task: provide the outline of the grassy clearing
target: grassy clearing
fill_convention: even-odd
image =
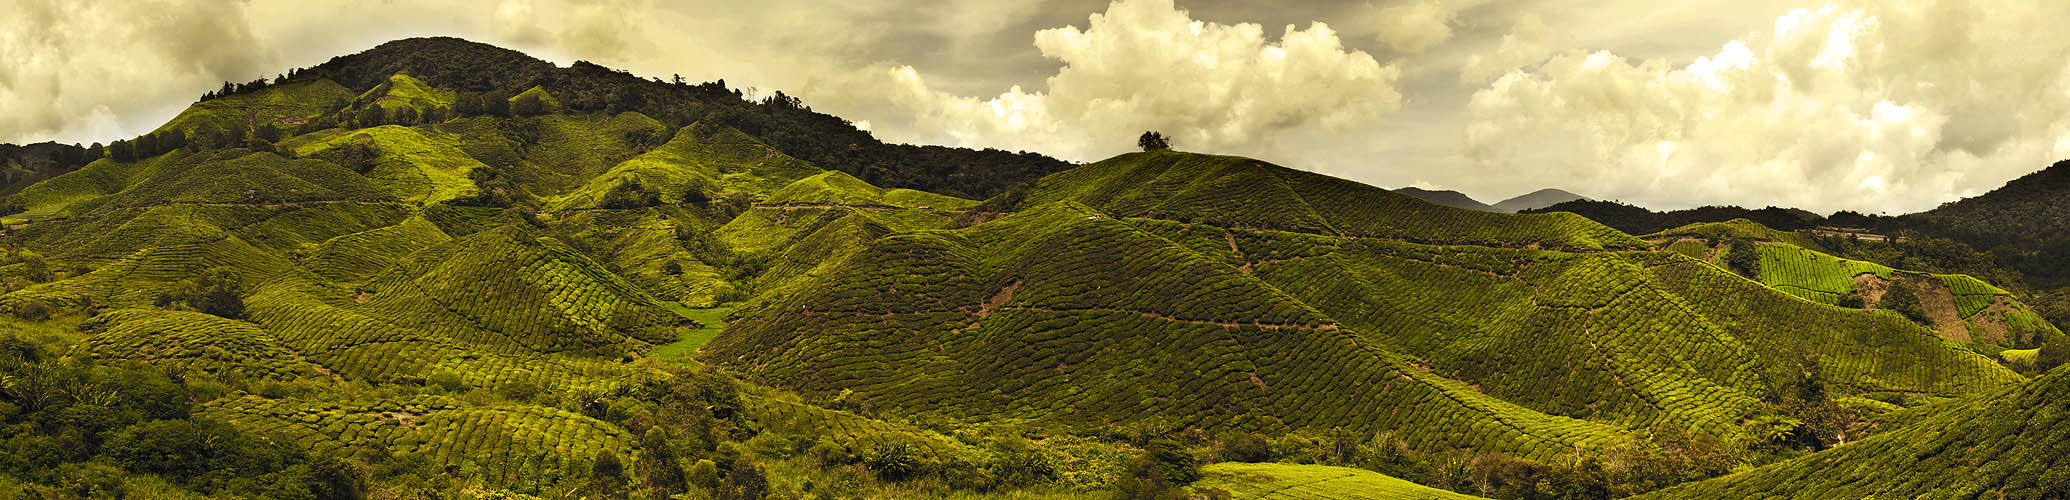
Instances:
[[[459,137],[426,128],[387,125],[357,131],[301,146],[295,150],[297,155],[329,159],[338,164],[351,164],[343,157],[345,148],[367,147],[376,152],[372,168],[363,175],[385,187],[398,198],[421,203],[434,203],[452,199],[473,191],[476,187],[468,177],[469,170],[487,167],[460,149]]]
[[[1197,489],[1214,488],[1226,491],[1236,500],[1472,500],[1480,498],[1425,486],[1363,469],[1329,466],[1268,463],[1218,463],[1202,468],[1203,479],[1193,486]]]
[[[699,327],[680,329],[678,340],[658,346],[647,353],[647,357],[661,361],[683,365],[698,365],[695,359],[696,351],[717,336],[726,326],[725,318],[731,311],[735,304],[729,304],[708,308],[689,308],[677,303],[663,303],[669,310],[698,323]]]

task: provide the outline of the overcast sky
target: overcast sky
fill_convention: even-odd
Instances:
[[[798,95],[816,109],[857,121],[884,140],[1037,151],[1073,161],[1092,161],[1130,150],[1140,130],[1162,130],[1183,150],[1244,155],[1378,185],[1457,189],[1489,203],[1548,186],[1667,210],[1707,204],[1784,205],[1822,211],[1910,212],[1979,193],[2070,155],[2070,39],[2054,28],[2070,11],[2062,0],[1851,0],[1826,3],[1780,0],[1385,0],[1328,2],[1105,0],[594,1],[0,0],[0,94],[0,142],[101,142],[148,132],[223,80],[247,81],[410,36],[449,35],[515,48],[564,65],[580,58],[654,77],[672,75]]]

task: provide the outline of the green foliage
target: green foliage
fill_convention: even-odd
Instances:
[[[2043,345],[2037,354],[2034,366],[2039,371],[2046,372],[2070,362],[2070,338],[2060,337]]]
[[[1931,320],[1927,316],[1917,294],[1912,287],[1905,284],[1898,284],[1891,287],[1876,304],[1876,308],[1894,312],[1916,323],[1929,324]]]
[[[1067,199],[1118,217],[1140,217],[1214,224],[1218,226],[1280,230],[1316,234],[1399,239],[1422,242],[1517,247],[1569,248],[1583,250],[1649,247],[1645,242],[1572,214],[1513,215],[1464,210],[1432,204],[1412,197],[1336,178],[1271,165],[1245,158],[1158,151],[1127,154],[1038,180],[1017,208],[1024,209]]]
[[[1131,461],[1126,474],[1118,483],[1115,492],[1115,499],[1149,499],[1184,498],[1188,496],[1184,487],[1201,478],[1200,464],[1178,443],[1166,440],[1154,440],[1146,444],[1142,454]]]
[[[1138,142],[1138,146],[1144,151],[1170,150],[1171,146],[1167,137],[1158,132],[1152,131],[1148,131],[1140,136]]]
[[[1865,498],[1869,497],[1950,498],[1981,496],[2012,498],[2056,498],[2070,492],[2070,483],[2055,472],[2061,465],[2070,428],[2062,421],[2070,415],[2052,406],[2070,394],[2064,370],[2058,370],[1997,397],[1961,399],[1944,403],[1904,426],[1842,446],[1768,466],[1714,479],[1675,486],[1636,498]]]
[[[1760,253],[1755,243],[1743,238],[1736,238],[1731,241],[1726,251],[1725,256],[1727,267],[1740,275],[1752,278],[1760,276]]]

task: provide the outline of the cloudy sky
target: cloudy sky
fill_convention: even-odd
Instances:
[[[1184,150],[1245,155],[1378,185],[1457,189],[1488,202],[1549,186],[1664,209],[1710,204],[1786,205],[1819,211],[1911,212],[1991,189],[2070,154],[2070,42],[2053,26],[2070,15],[2070,3],[2059,0],[1596,0],[1399,0],[1282,2],[1215,0],[662,1],[646,0],[293,0],[0,0],[0,83],[0,142],[102,142],[151,130],[223,80],[247,81],[409,36],[450,35],[515,48],[564,65],[580,58],[654,77],[672,75],[798,95],[816,109],[852,119],[890,141],[1038,151],[1074,161],[1092,161],[1129,150],[1140,130],[1163,130]]]

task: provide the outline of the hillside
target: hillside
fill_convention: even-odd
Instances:
[[[2063,337],[2013,291],[1961,273],[1919,273],[1847,256],[1852,244],[1735,221],[1637,236],[1569,212],[1514,214],[1465,209],[1256,159],[1161,150],[1073,166],[1031,154],[888,145],[791,99],[748,102],[722,85],[649,81],[584,62],[565,69],[504,49],[451,39],[410,39],[208,96],[150,134],[96,150],[45,146],[5,151],[22,173],[0,249],[0,465],[0,489],[40,498],[1188,498],[1604,498],[1770,492],[1791,496],[1861,492],[1852,463],[1897,475],[1883,492],[1984,491],[1981,485],[2045,497],[2063,478],[1992,464],[1993,477],[1964,482],[1942,473],[1972,456],[2050,463],[2057,451],[2046,442],[2064,373],[2039,371]]]
[[[675,128],[698,122],[712,122],[735,128],[789,155],[887,187],[910,188],[975,199],[991,197],[1011,185],[1070,167],[1064,162],[1033,153],[885,144],[841,118],[815,112],[793,99],[779,95],[755,103],[721,81],[697,84],[646,79],[586,62],[562,68],[515,51],[454,38],[437,37],[395,40],[361,53],[339,57],[295,74],[290,82],[334,81],[350,89],[376,89],[400,73],[444,92],[490,94],[501,100],[536,87],[560,99],[572,110],[584,112],[640,112]]]
[[[1590,201],[1586,197],[1559,189],[1548,188],[1521,195],[1498,202],[1494,206],[1499,212],[1514,213],[1540,209],[1564,203],[1579,201]]]
[[[1505,211],[1478,201],[1463,193],[1447,190],[1429,190],[1413,187],[1403,187],[1392,191],[1416,197],[1436,204],[1465,209],[1492,212],[1500,212]]]
[[[2006,393],[1951,402],[1903,427],[1850,445],[1725,477],[1678,486],[1636,498],[2017,498],[2028,499],[2061,498],[2070,494],[2070,484],[2061,476],[2062,462],[2070,453],[2070,421],[2062,403],[2070,397],[2070,370],[2060,369]]]
[[[1896,269],[1874,262],[1840,258],[1818,250],[1818,244],[1802,234],[1779,231],[1742,219],[1724,223],[1694,224],[1646,236],[1648,240],[1668,250],[1731,269],[1734,252],[1751,251],[1757,255],[1751,260],[1753,277],[1768,286],[1811,301],[1843,307],[1893,310],[1931,329],[1948,340],[1968,344],[1980,351],[1993,353],[2013,365],[2024,365],[2027,361],[2014,359],[2047,343],[2063,340],[2063,333],[2008,291],[1965,274],[1940,274]],[[1755,243],[1748,245],[1734,245],[1741,240]]]

